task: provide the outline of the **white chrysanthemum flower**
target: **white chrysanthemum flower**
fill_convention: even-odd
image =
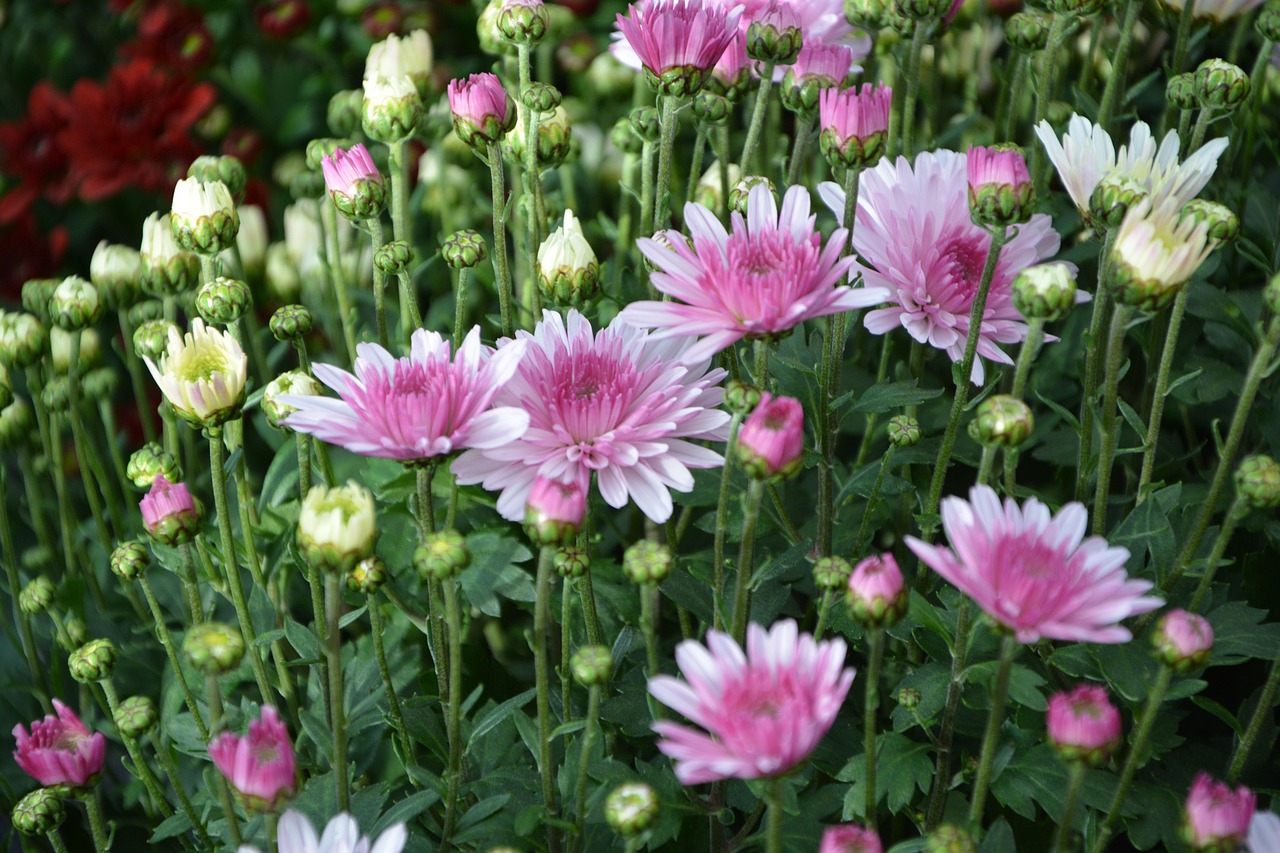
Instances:
[[[235,212],[235,206],[228,188],[222,181],[203,181],[197,178],[185,178],[177,182],[174,191],[172,207],[173,218],[187,220],[193,223],[202,217],[211,217],[219,213],[230,215]]]
[[[372,45],[367,56],[363,80],[397,78],[407,75],[417,84],[420,79],[424,81],[429,77],[433,62],[433,46],[427,30],[418,29],[403,37],[392,34],[382,41]]]
[[[1164,307],[1191,278],[1216,245],[1208,236],[1208,225],[1191,217],[1182,217],[1179,205],[1167,199],[1156,205],[1148,198],[1129,211],[1118,230],[1112,252],[1116,298],[1119,303],[1154,312]]]
[[[297,531],[298,543],[304,557],[312,566],[333,571],[346,571],[356,563],[372,554],[377,531],[375,506],[372,492],[351,480],[345,486],[331,488],[316,485],[308,492],[301,505]]]
[[[398,823],[387,829],[375,840],[360,835],[357,823],[350,815],[344,812],[333,817],[328,823],[322,835],[318,838],[307,818],[293,810],[287,810],[280,819],[278,835],[278,853],[401,853],[407,841],[407,832],[404,823]],[[242,845],[237,853],[259,853],[258,849],[247,845]]]
[[[140,255],[144,264],[162,266],[183,252],[174,239],[168,213],[153,212],[143,222],[143,235],[140,248]]]
[[[190,331],[183,337],[175,328],[170,328],[167,348],[158,368],[149,357],[145,359],[148,369],[176,413],[185,420],[197,426],[217,426],[238,415],[244,402],[247,373],[247,359],[241,347],[229,333],[205,326],[203,320],[196,318],[192,322]]]

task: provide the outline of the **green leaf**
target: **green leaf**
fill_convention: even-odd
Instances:
[[[153,844],[185,833],[192,829],[192,825],[184,810],[180,810],[167,818],[158,825],[149,840]]]
[[[526,546],[513,537],[501,531],[481,531],[467,536],[467,542],[472,554],[472,566],[460,576],[462,589],[470,603],[486,615],[497,618],[502,614],[498,596],[519,602],[533,602],[536,597],[534,585],[529,573],[517,565],[532,559],[533,553]]]
[[[476,723],[466,744],[466,749],[470,750],[481,737],[526,704],[533,699],[536,694],[536,689],[530,689],[501,703],[493,708]]]
[[[870,386],[849,410],[854,413],[883,413],[913,405],[917,405],[940,396],[943,392],[943,388],[931,389],[920,389],[915,379],[909,381],[893,382]],[[849,392],[835,402],[832,407],[840,407],[846,397],[851,399],[854,392]]]
[[[320,659],[323,655],[323,651],[315,634],[311,629],[292,619],[285,619],[284,632],[290,643],[301,657],[309,659]]]
[[[1078,435],[1080,432],[1080,424],[1075,415],[1059,404],[1037,392],[1036,395],[1038,399],[1063,419]]]
[[[979,853],[1006,853],[1017,849],[1014,835],[1012,829],[1006,820],[1002,816],[986,831],[979,849]]]
[[[1205,615],[1214,630],[1214,643],[1210,666],[1233,665],[1252,658],[1274,659],[1280,651],[1280,623],[1268,622],[1268,611],[1250,607],[1243,601],[1233,601]]]
[[[397,823],[403,822],[408,823],[440,800],[440,796],[434,789],[425,789],[409,796],[394,805],[383,813],[382,817],[374,826],[369,837],[377,837],[386,829]]]
[[[930,744],[916,742],[896,732],[887,732],[877,737],[876,748],[876,802],[887,797],[889,811],[900,811],[913,800],[917,792],[926,793],[933,776],[933,763],[930,757]],[[865,753],[850,759],[836,777],[840,780],[854,783],[844,797],[843,820],[862,814],[865,803]]]
[[[1217,717],[1225,723],[1239,736],[1243,736],[1243,727],[1233,714],[1222,704],[1208,697],[1202,696],[1194,696],[1191,700],[1194,704]]]

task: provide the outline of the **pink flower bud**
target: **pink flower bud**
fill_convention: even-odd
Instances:
[[[757,479],[785,478],[797,472],[801,466],[804,445],[803,410],[798,400],[788,397],[774,397],[767,392],[762,394],[761,401],[747,418],[738,435],[738,457],[748,474]]]
[[[1175,609],[1165,614],[1159,622],[1152,638],[1157,657],[1168,666],[1181,673],[1200,668],[1208,662],[1214,642],[1214,632],[1209,622],[1203,617],[1181,609]]]
[[[535,478],[526,504],[525,527],[531,539],[541,544],[550,545],[564,542],[580,530],[586,511],[586,491],[582,483],[575,481],[565,483],[540,475]]]
[[[882,844],[874,829],[855,824],[846,824],[842,825],[825,827],[822,837],[818,853],[882,853]]]
[[[1190,849],[1210,853],[1229,853],[1236,850],[1246,837],[1255,811],[1256,799],[1255,794],[1243,785],[1233,790],[1228,785],[1214,780],[1202,770],[1195,778],[1184,807],[1182,837]]]
[[[881,83],[875,86],[866,83],[860,88],[839,89],[835,87],[824,89],[819,96],[820,125],[821,129],[820,146],[829,163],[841,163],[850,169],[865,166],[876,161],[883,151],[887,136],[892,95],[892,90]]]
[[[462,141],[472,147],[498,143],[514,126],[517,116],[514,102],[503,87],[498,77],[490,73],[477,73],[465,79],[454,79],[448,84],[447,93],[456,132]]]
[[[358,143],[348,151],[337,148],[331,156],[323,156],[321,162],[325,183],[334,204],[344,215],[354,219],[367,219],[379,214],[385,206],[386,196],[383,179],[364,145]]]
[[[885,627],[896,623],[906,611],[908,602],[903,576],[893,555],[887,553],[882,555],[867,557],[855,566],[848,580],[847,599],[851,610],[858,622],[871,627]]]
[[[994,147],[974,146],[969,149],[966,161],[971,215],[975,222],[986,227],[1005,226],[1026,222],[1034,211],[1034,189],[1024,155],[1016,146],[998,146]]]
[[[1080,761],[1093,766],[1101,765],[1119,744],[1121,735],[1121,720],[1119,712],[1111,702],[1104,688],[1094,685],[1082,684],[1068,692],[1054,694],[1049,698],[1046,717],[1049,740],[1065,761]]]
[[[62,785],[81,787],[91,784],[102,770],[105,758],[105,737],[101,732],[91,733],[72,710],[57,699],[52,699],[56,714],[31,723],[29,734],[21,724],[16,725],[12,731],[17,747],[13,754],[16,763],[43,786]]]
[[[170,483],[162,474],[157,474],[147,495],[139,503],[145,529],[153,538],[165,544],[174,545],[189,541],[198,530],[202,514],[199,505],[184,483]]]
[[[250,722],[245,737],[224,731],[209,747],[210,758],[239,794],[256,807],[273,810],[294,795],[296,783],[296,765],[293,747],[286,728],[274,707],[266,705],[261,708],[261,718]]]

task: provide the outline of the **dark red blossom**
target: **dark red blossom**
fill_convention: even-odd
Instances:
[[[398,3],[387,0],[381,0],[365,7],[361,14],[361,25],[370,38],[377,40],[384,39],[391,34],[399,32],[403,23],[403,15]]]
[[[261,2],[257,4],[254,13],[255,20],[261,31],[269,37],[282,40],[293,37],[303,30],[310,21],[311,11],[309,4],[303,0],[271,0],[271,2]]]
[[[156,64],[184,70],[193,70],[206,64],[213,56],[214,43],[211,35],[204,25],[202,16],[198,10],[177,3],[162,1],[147,4],[140,13],[137,24],[137,38],[121,47],[121,52],[127,57],[147,59]]]
[[[55,139],[67,124],[69,108],[67,97],[46,81],[39,81],[29,94],[27,115],[15,122],[0,124],[0,172],[18,182],[0,197],[0,224],[8,224],[27,212],[38,197],[44,193],[53,203],[62,203],[70,196],[72,188],[67,179],[67,158]]]
[[[131,186],[153,193],[168,194],[200,150],[188,131],[215,104],[216,92],[210,84],[195,82],[162,69],[147,60],[137,59],[113,68],[106,83],[80,79],[71,90],[69,124],[57,137],[70,162],[70,177],[82,199],[89,201],[103,199]]]

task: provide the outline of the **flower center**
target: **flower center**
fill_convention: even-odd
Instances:
[[[987,252],[975,239],[956,239],[942,252],[947,267],[953,292],[967,303],[971,302],[979,286]]]

